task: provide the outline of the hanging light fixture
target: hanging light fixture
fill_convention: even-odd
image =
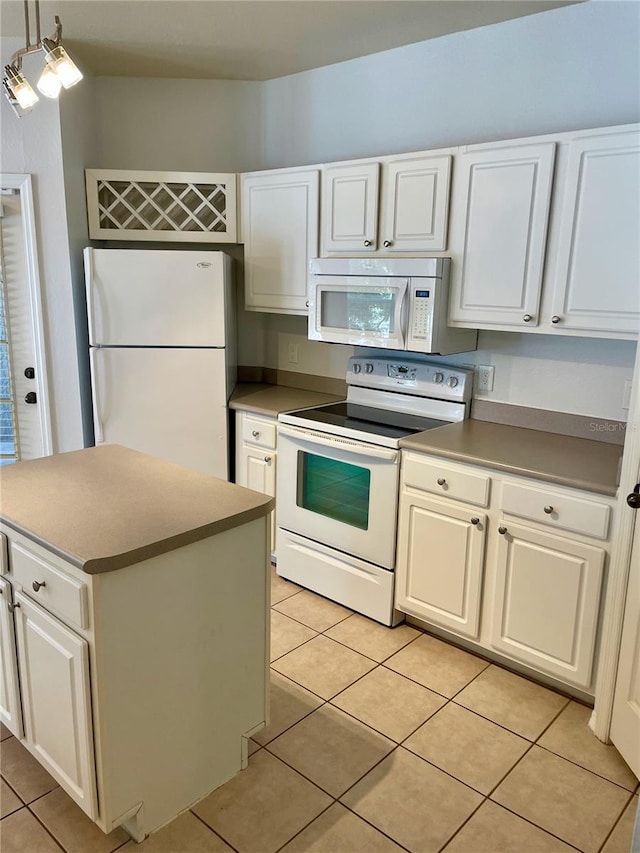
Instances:
[[[29,4],[28,0],[24,0],[26,46],[14,53],[5,69],[5,76],[2,82],[4,93],[18,117],[29,109],[40,99],[22,72],[22,57],[42,50],[45,58],[45,66],[36,87],[42,94],[50,98],[57,98],[62,88],[68,89],[80,81],[84,77],[61,43],[62,25],[59,17],[55,16],[56,31],[50,38],[41,38],[39,0],[33,0],[35,12],[36,42],[30,42]]]

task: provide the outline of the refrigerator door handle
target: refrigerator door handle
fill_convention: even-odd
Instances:
[[[104,320],[105,315],[100,298],[100,291],[98,287],[98,280],[95,273],[93,249],[88,246],[85,250],[85,272],[86,294],[89,336],[90,345],[98,345],[107,343],[107,332]]]
[[[94,430],[94,437],[96,445],[104,442],[104,431],[102,421],[100,401],[100,393],[104,393],[106,386],[104,382],[100,382],[99,371],[99,349],[91,348],[90,354],[91,354],[90,364],[91,372],[91,380],[93,392],[92,396],[93,406]]]

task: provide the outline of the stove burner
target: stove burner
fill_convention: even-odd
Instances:
[[[344,402],[289,413],[289,416],[299,417],[308,422],[343,427],[364,433],[396,439],[400,439],[422,431],[447,425],[451,421],[422,417],[395,411],[363,406]]]

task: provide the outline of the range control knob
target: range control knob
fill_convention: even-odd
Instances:
[[[365,371],[368,375],[369,374],[373,373],[374,367],[375,366],[371,363],[367,363],[365,366]]]
[[[433,378],[434,383],[438,384],[442,384],[444,380],[444,374],[441,372],[438,372],[434,373]]]
[[[451,376],[448,380],[447,384],[450,388],[454,388],[458,385],[459,379],[455,376]]]
[[[361,372],[361,364],[359,363],[355,363],[353,366],[353,372],[357,374]]]

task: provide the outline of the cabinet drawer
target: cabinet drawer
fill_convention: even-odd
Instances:
[[[501,508],[504,512],[539,522],[554,528],[561,528],[599,539],[606,539],[608,534],[610,511],[609,506],[559,492],[512,483],[505,482],[502,489]]]
[[[271,449],[275,449],[276,445],[276,423],[246,415],[242,416],[242,441],[252,444]]]
[[[50,610],[82,628],[88,628],[87,601],[87,592],[86,585],[67,575],[17,543],[11,542],[11,567],[15,579],[22,587],[26,595],[36,601],[46,609]]]
[[[403,466],[403,481],[406,486],[428,491],[441,496],[451,498],[483,507],[488,506],[490,483],[490,478],[484,475],[429,459],[411,455],[407,455],[404,459]]]

